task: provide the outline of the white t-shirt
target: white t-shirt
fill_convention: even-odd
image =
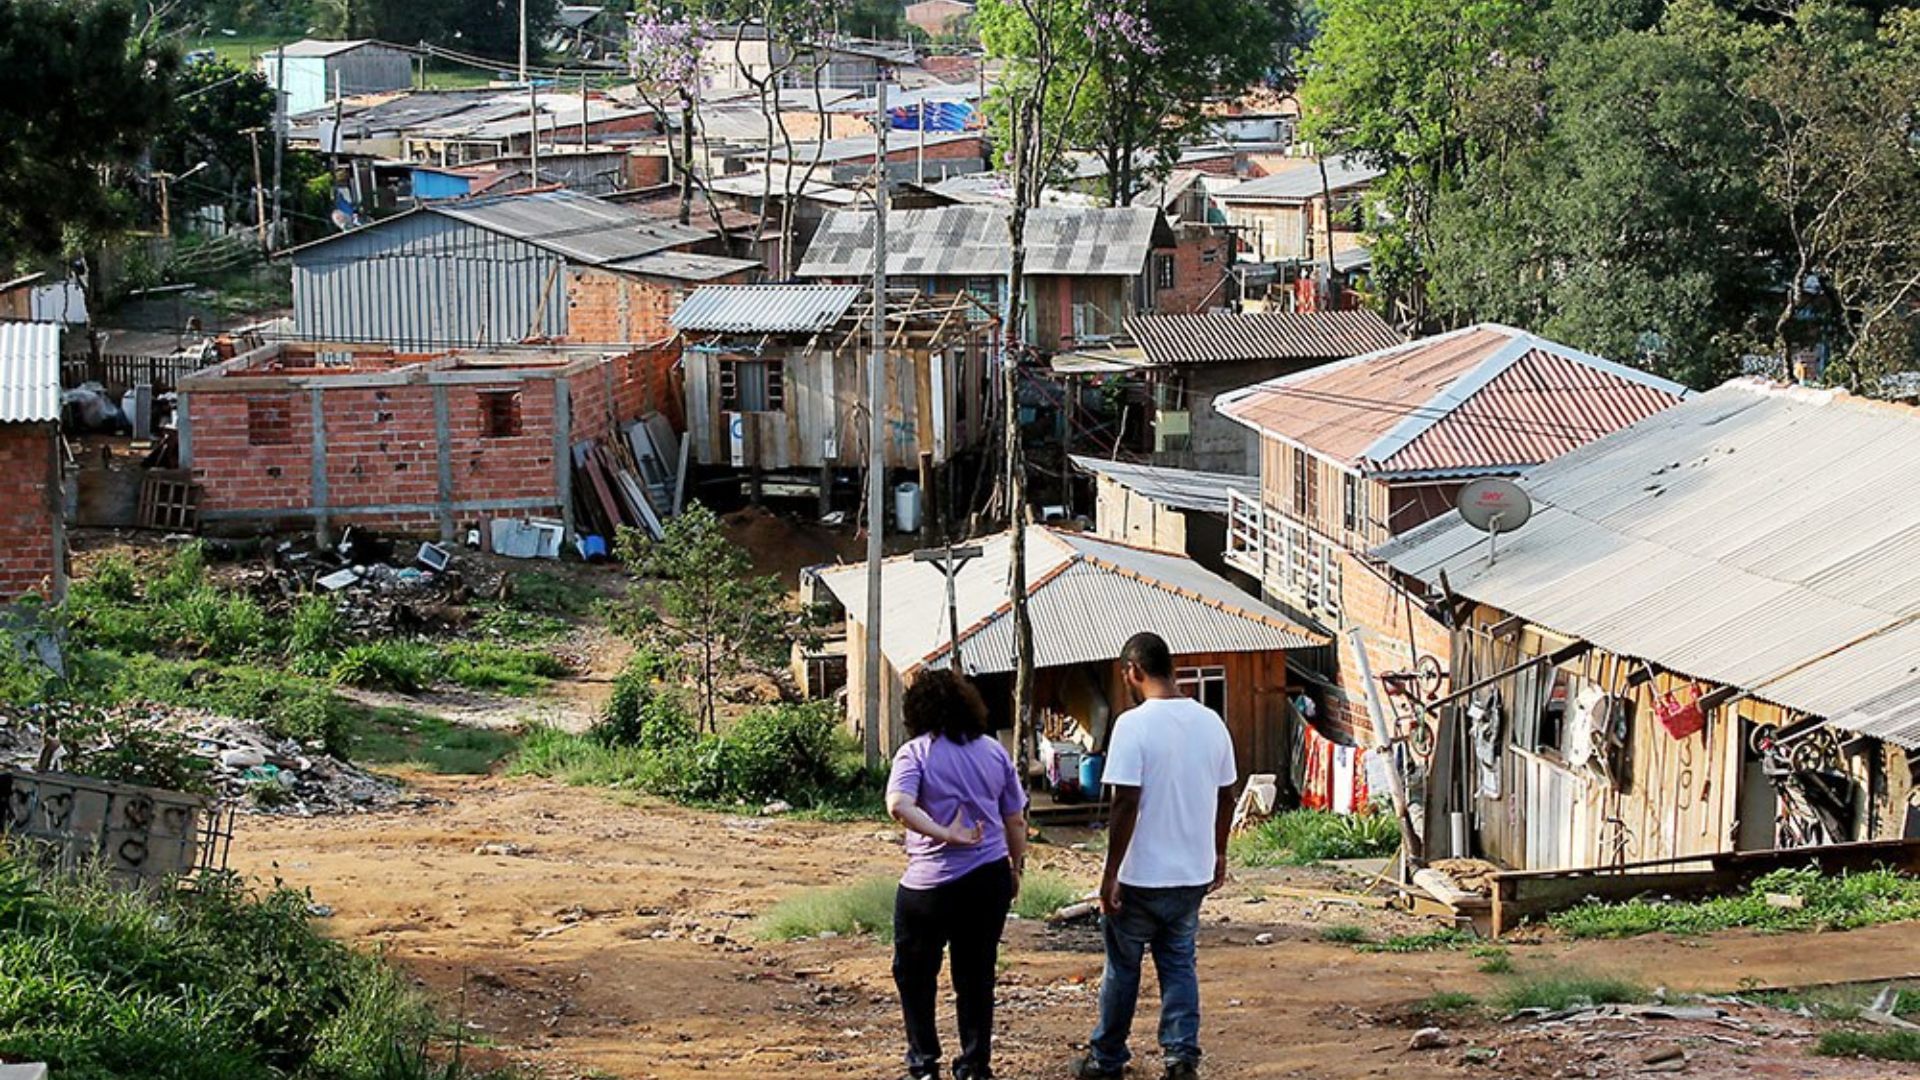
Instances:
[[[1121,883],[1138,887],[1159,888],[1210,884],[1215,868],[1214,833],[1219,790],[1237,781],[1233,747],[1227,727],[1216,713],[1190,698],[1147,699],[1116,719],[1103,774],[1103,783],[1140,788],[1138,820],[1118,875]]]

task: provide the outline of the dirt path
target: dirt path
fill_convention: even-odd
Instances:
[[[326,925],[341,938],[384,948],[504,1054],[553,1074],[643,1078],[886,1077],[899,1075],[897,1020],[885,947],[850,938],[767,945],[753,940],[751,919],[798,889],[898,871],[898,843],[879,824],[825,825],[619,803],[597,793],[528,780],[415,778],[448,804],[406,815],[300,820],[244,818],[233,851],[238,870],[306,888],[334,913]],[[1687,1050],[1684,1076],[1885,1077],[1920,1071],[1806,1057],[1812,1022],[1766,1010],[1742,1016],[1743,1026],[1593,1025],[1529,1033],[1483,1020],[1448,1025],[1452,1036],[1501,1049],[1494,1064],[1478,1064],[1461,1049],[1409,1052],[1413,1005],[1442,988],[1491,997],[1509,976],[1480,975],[1468,953],[1366,954],[1318,940],[1324,924],[1373,920],[1376,934],[1427,925],[1264,895],[1278,875],[1248,875],[1208,903],[1202,945],[1208,1074],[1217,1077],[1524,1077],[1629,1075],[1670,1043]],[[1920,938],[1910,924],[1828,935],[1526,945],[1513,949],[1520,976],[1562,970],[1626,975],[1679,992],[1901,976],[1920,971]],[[1090,1027],[1100,966],[1097,935],[1018,924],[1010,929],[1003,981],[998,1069],[1008,1077],[1054,1077]],[[1035,862],[1091,881],[1097,856],[1043,844]],[[1158,1063],[1145,1054],[1139,1075],[1155,1076]]]

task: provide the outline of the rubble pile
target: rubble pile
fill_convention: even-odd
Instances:
[[[304,541],[285,540],[260,553],[266,558],[248,560],[244,544],[208,544],[215,555],[235,559],[239,563],[221,571],[222,584],[245,591],[267,606],[290,606],[301,596],[317,590],[335,596],[349,632],[364,638],[416,634],[444,634],[460,630],[467,620],[466,603],[477,598],[504,598],[508,585],[506,574],[460,548],[435,544],[405,545],[351,529],[338,545],[323,548]]]
[[[368,773],[333,756],[305,747],[296,740],[275,738],[258,725],[202,711],[147,704],[92,711],[97,730],[136,728],[179,737],[188,753],[204,761],[215,799],[244,810],[299,816],[376,811],[423,803],[395,781]],[[11,715],[0,721],[0,767],[31,771],[38,765],[45,743],[43,727],[27,718]],[[68,754],[57,747],[52,760],[58,771]]]

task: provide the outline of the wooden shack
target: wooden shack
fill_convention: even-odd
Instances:
[[[692,457],[701,466],[771,472],[861,468],[867,463],[866,378],[872,350],[872,293],[857,286],[779,285],[727,285],[696,289],[671,320],[681,336]],[[980,308],[972,297],[935,295],[905,290],[888,293],[886,307],[885,463],[889,469],[917,470],[926,456],[938,467],[980,442],[986,432],[985,410],[996,327],[978,320]]]

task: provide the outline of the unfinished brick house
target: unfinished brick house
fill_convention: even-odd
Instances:
[[[61,460],[59,444],[61,328],[54,323],[0,323],[0,603],[8,603],[30,592],[56,601],[64,597],[66,583]]]
[[[211,531],[258,532],[295,527],[327,534],[349,524],[450,539],[492,517],[542,515],[573,523],[572,450],[586,442],[611,440],[621,425],[657,411],[681,427],[677,394],[668,382],[674,355],[664,349],[621,353],[531,347],[487,352],[407,354],[375,347],[272,343],[180,382],[180,447],[182,463],[200,489],[200,521]]]

